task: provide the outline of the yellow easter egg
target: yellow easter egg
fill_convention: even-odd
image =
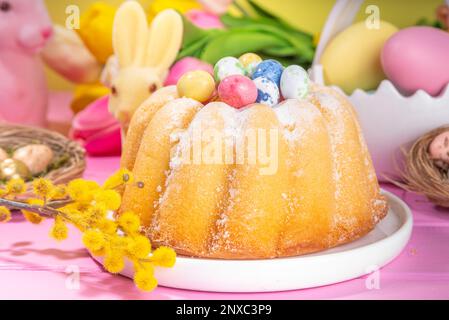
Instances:
[[[254,53],[244,53],[239,59],[243,66],[246,67],[251,64],[254,63],[260,63],[262,60],[262,58],[258,55]]]
[[[327,46],[323,53],[320,63],[323,67],[325,84],[330,85],[336,85],[343,89],[347,94],[351,94],[355,89],[372,90],[377,88],[381,81],[386,78],[381,65],[381,52],[385,43],[392,35],[398,31],[398,28],[388,22],[380,21],[379,27],[375,28],[364,21],[349,27],[336,36]]]
[[[199,70],[185,73],[179,80],[177,84],[178,93],[181,97],[185,97],[193,99],[203,103],[210,99],[215,89],[215,82],[212,76],[208,72]]]
[[[244,53],[239,59],[239,60],[244,67],[248,75],[252,75],[253,72],[257,66],[263,59],[258,55],[254,53]]]

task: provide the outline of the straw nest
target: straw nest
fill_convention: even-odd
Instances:
[[[445,126],[434,130],[424,135],[415,142],[409,151],[403,150],[404,156],[404,169],[401,170],[401,175],[402,181],[392,181],[392,182],[408,191],[419,193],[425,195],[431,201],[437,205],[444,207],[449,207],[449,175],[447,166],[438,165],[436,161],[431,159],[429,152],[429,147],[435,137],[444,132],[449,131],[449,126]]]
[[[62,184],[74,179],[81,177],[86,167],[85,156],[85,150],[76,142],[69,139],[58,133],[43,129],[34,127],[5,124],[0,124],[0,147],[5,150],[11,153],[18,148],[32,144],[42,144],[46,145],[52,149],[54,154],[53,160],[45,172],[39,174],[39,176],[50,180],[55,184]],[[26,195],[31,191],[31,182],[27,182],[28,187],[28,191]]]

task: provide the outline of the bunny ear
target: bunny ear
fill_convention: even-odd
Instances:
[[[113,43],[114,51],[119,61],[120,67],[127,67],[133,65],[143,65],[148,34],[148,26],[144,10],[138,2],[134,1],[125,1],[119,8],[115,16],[113,32]]]
[[[150,26],[150,30],[148,46],[146,52],[146,57],[145,66],[154,67],[158,72],[161,75],[165,74],[176,58],[182,43],[183,33],[183,23],[180,14],[171,9],[163,11],[157,15]]]

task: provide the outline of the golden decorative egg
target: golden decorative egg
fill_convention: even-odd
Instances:
[[[21,178],[25,180],[30,178],[31,177],[31,173],[27,166],[21,161],[14,159],[8,158],[10,159],[3,160],[0,164],[0,178],[3,180],[9,180],[19,178]]]
[[[33,176],[43,172],[47,170],[48,166],[50,165],[54,158],[54,154],[51,148],[45,145],[39,144],[32,144],[20,148],[15,151],[12,158],[20,161],[24,163],[27,167]]]

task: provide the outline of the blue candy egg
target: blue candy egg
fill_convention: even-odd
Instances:
[[[269,59],[271,60],[265,60],[258,64],[258,65],[253,73],[252,78],[253,79],[259,78],[260,77],[264,77],[269,79],[273,81],[278,87],[280,86],[280,82],[283,71],[283,66],[277,61],[273,60]]]
[[[256,102],[267,105],[271,107],[277,105],[280,100],[280,94],[279,89],[275,82],[265,77],[259,77],[253,80],[253,81],[256,86],[258,90],[258,96]]]

